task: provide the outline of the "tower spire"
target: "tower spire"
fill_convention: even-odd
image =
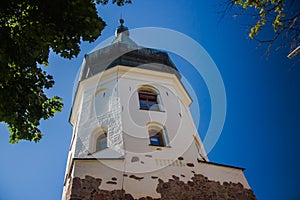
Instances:
[[[137,48],[138,46],[134,41],[130,39],[129,35],[129,31],[128,27],[127,27],[123,25],[124,23],[124,19],[121,17],[119,20],[120,25],[116,28],[115,34],[116,38],[112,41],[112,44],[117,43],[122,43],[128,45],[128,46],[132,46]]]

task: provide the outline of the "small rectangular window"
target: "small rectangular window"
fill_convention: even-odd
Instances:
[[[158,111],[159,109],[157,98],[157,94],[155,94],[139,92],[140,109],[147,110],[154,110]]]
[[[96,151],[104,150],[103,149],[107,148],[107,135],[106,133],[103,133],[97,138]]]
[[[163,131],[156,128],[153,129],[152,127],[150,130],[149,128],[149,133],[150,145],[157,146],[165,146],[165,144],[163,136]]]

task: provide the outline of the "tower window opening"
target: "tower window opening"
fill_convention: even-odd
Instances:
[[[103,133],[102,134],[98,136],[96,144],[96,151],[99,151],[104,149],[107,148],[107,133],[105,132]]]
[[[139,97],[140,109],[145,110],[161,111],[160,110],[159,104],[158,93],[156,91],[151,88],[145,88],[147,87],[143,88],[138,91]]]
[[[148,131],[149,135],[150,145],[157,146],[167,146],[167,136],[165,130],[163,126],[151,125],[149,126],[148,127]]]

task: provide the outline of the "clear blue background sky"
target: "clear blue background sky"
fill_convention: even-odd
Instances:
[[[102,35],[94,44],[82,43],[82,51],[78,58],[71,60],[65,60],[52,53],[50,57],[50,66],[46,69],[57,80],[54,88],[48,91],[48,95],[60,95],[64,100],[65,106],[63,112],[59,113],[52,119],[42,123],[41,128],[45,134],[40,143],[21,142],[15,145],[8,144],[9,134],[5,125],[0,124],[0,156],[1,160],[0,171],[0,200],[19,200],[23,199],[38,200],[52,200],[61,198],[66,160],[72,132],[72,127],[68,122],[71,106],[73,85],[77,72],[81,65],[84,54],[90,51],[99,43],[114,33],[121,12],[125,21],[125,25],[131,28],[148,27],[160,27],[172,29],[183,33],[200,43],[207,51],[216,63],[221,74],[226,88],[227,100],[227,114],[224,128],[221,136],[215,148],[208,155],[211,161],[246,168],[245,174],[249,183],[259,200],[299,200],[300,160],[299,148],[300,144],[300,63],[295,64],[286,58],[287,51],[273,51],[268,60],[263,56],[265,48],[256,49],[257,44],[247,38],[248,30],[242,25],[250,23],[243,17],[235,19],[231,14],[218,23],[221,16],[217,14],[217,10],[222,10],[221,1],[181,1],[165,0],[139,1],[133,0],[133,4],[120,8],[116,6],[98,6],[100,16],[108,23]],[[203,80],[193,77],[193,73],[187,72],[186,76],[196,89],[200,103],[201,117],[199,132],[204,133],[209,122],[210,113],[208,92],[203,87]],[[175,57],[175,64],[179,64],[178,68],[184,69],[183,62],[176,63]]]

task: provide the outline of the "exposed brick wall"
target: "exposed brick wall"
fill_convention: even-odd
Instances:
[[[200,174],[195,174],[191,181],[185,183],[179,180],[179,177],[175,176],[167,182],[165,182],[158,178],[157,192],[161,194],[160,200],[256,200],[256,198],[252,191],[244,188],[242,184],[238,183],[229,183],[225,182],[222,184],[216,181],[208,180],[208,178]],[[92,177],[87,175],[84,180],[77,177],[73,178],[68,191],[67,196],[67,200],[131,200],[135,200],[132,195],[123,190],[114,190],[110,191],[104,190],[100,190],[99,187],[102,181],[101,179]],[[142,197],[144,198],[139,198],[139,200],[159,200],[151,197]]]
[[[157,192],[161,194],[161,199],[164,200],[186,199],[189,200],[254,200],[256,199],[252,191],[244,188],[242,184],[238,183],[229,183],[225,182],[222,184],[219,182],[208,180],[208,178],[200,174],[196,174],[192,177],[192,181],[188,181],[188,183],[183,183],[185,182],[179,180],[179,177],[173,176],[173,179],[169,179],[169,181],[165,182],[159,179],[159,183],[157,187]]]

